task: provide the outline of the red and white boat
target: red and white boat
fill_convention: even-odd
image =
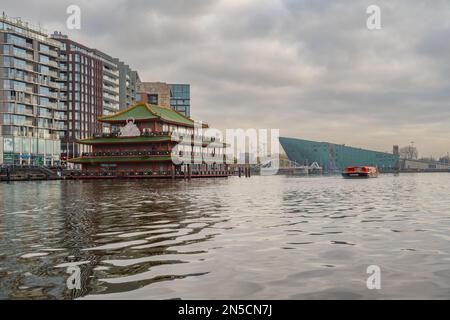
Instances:
[[[366,166],[350,166],[352,167],[348,167],[343,170],[342,175],[345,178],[374,178],[378,177],[379,172],[377,168],[376,167]]]

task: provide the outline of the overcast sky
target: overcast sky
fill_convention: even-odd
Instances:
[[[440,156],[450,151],[450,1],[442,0],[331,1],[309,0],[158,0],[92,0],[86,1],[2,0],[2,7],[9,16],[19,16],[33,23],[39,23],[49,31],[59,30],[85,45],[99,49],[128,63],[138,71],[142,80],[191,84],[192,116],[218,128],[280,128],[282,136],[333,142],[391,152],[393,144],[406,145],[414,141],[421,156]],[[370,31],[366,27],[366,7],[375,3],[381,7],[381,30]],[[65,23],[67,18],[66,9],[70,3],[81,7],[81,30],[68,30]]]

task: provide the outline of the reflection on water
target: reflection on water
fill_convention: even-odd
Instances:
[[[81,298],[170,299],[232,298],[236,299],[379,298],[450,298],[450,180],[448,175],[429,174],[405,175],[384,175],[377,179],[361,180],[345,180],[338,177],[285,177],[281,176],[180,181],[59,181],[0,184],[0,299],[22,298],[65,299]],[[382,274],[382,290],[368,290],[366,286],[366,267],[374,264],[380,266]],[[69,289],[66,282],[70,275],[68,268],[72,266],[78,267],[81,275],[81,290]]]

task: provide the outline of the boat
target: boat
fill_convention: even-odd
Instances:
[[[365,166],[352,166],[345,168],[342,173],[343,178],[374,178],[378,177],[378,175],[379,171],[378,171],[377,167]]]

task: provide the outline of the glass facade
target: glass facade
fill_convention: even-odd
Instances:
[[[190,117],[190,84],[169,84],[170,88],[170,102],[171,108],[183,114],[188,117]]]
[[[44,34],[42,29],[35,28],[19,19],[10,18],[2,14],[0,18],[0,78],[0,164],[14,164],[31,165],[44,164],[53,165],[59,163],[61,148],[59,137],[62,130],[61,124],[55,119],[55,114],[58,103],[58,88],[56,83],[59,72],[58,61],[58,43],[54,41]],[[59,119],[65,120],[65,114],[58,114]]]

